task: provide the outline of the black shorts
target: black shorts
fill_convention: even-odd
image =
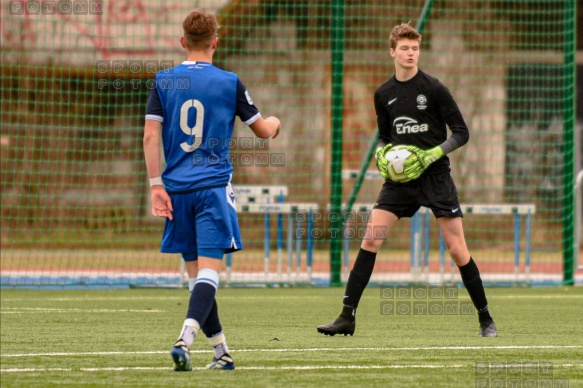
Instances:
[[[399,218],[406,217],[412,217],[422,205],[423,206],[431,209],[436,218],[447,217],[463,217],[454,181],[449,173],[442,174],[428,175],[423,175],[419,178],[410,182],[404,183],[396,183],[388,179],[385,181],[376,201],[374,208],[388,211],[394,214]]]

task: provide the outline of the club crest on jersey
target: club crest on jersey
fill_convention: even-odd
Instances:
[[[423,124],[418,123],[415,119],[405,116],[401,116],[394,120],[393,124],[398,135],[406,134],[424,132],[428,131],[429,128],[427,124],[423,123]]]
[[[421,94],[417,96],[416,100],[418,105],[417,104],[418,109],[423,110],[425,110],[427,107],[427,99],[425,95]]]

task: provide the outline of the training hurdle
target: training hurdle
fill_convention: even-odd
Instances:
[[[299,280],[300,274],[302,239],[298,233],[302,228],[302,218],[305,218],[307,225],[307,261],[308,281],[311,281],[313,264],[313,240],[311,231],[313,227],[313,216],[312,212],[318,208],[317,203],[283,203],[284,197],[288,195],[287,186],[262,186],[250,185],[246,186],[233,186],[237,205],[237,212],[241,214],[247,213],[264,214],[264,270],[262,279],[252,279],[267,282],[283,282],[283,253],[284,243],[283,232],[284,214],[288,214],[287,239],[287,281],[292,282],[293,252],[294,246],[293,242],[295,233],[296,266],[295,280]],[[277,255],[277,267],[275,275],[270,273],[271,251],[271,240],[270,236],[271,224],[271,214],[277,214],[277,235],[276,239]],[[228,254],[226,258],[226,278],[227,284],[232,281],[232,255]],[[305,213],[306,217],[293,217],[299,213]]]
[[[533,204],[468,204],[461,206],[462,211],[467,214],[514,215],[514,281],[519,281],[521,226],[521,216],[525,216],[525,279],[528,283],[530,275],[531,227],[532,214],[534,215],[537,207]],[[411,219],[410,257],[411,261],[411,273],[414,280],[429,280],[430,220],[430,209],[422,207]],[[445,244],[440,230],[439,235],[440,281],[445,282]],[[378,170],[367,170],[363,179],[372,180],[383,180]],[[357,179],[360,170],[342,170],[342,179]],[[363,212],[372,210],[372,204],[354,204],[352,211]],[[345,272],[348,264],[348,253],[349,241],[345,238],[344,245],[344,254]],[[450,280],[454,280],[454,270],[455,266],[452,260],[450,267]],[[424,279],[420,279],[422,274]]]
[[[359,170],[355,170],[347,169],[346,170],[342,170],[341,177],[342,175],[342,179],[356,179],[360,173]],[[384,179],[377,170],[368,170],[365,172],[364,179],[370,180],[375,179],[385,180]]]
[[[524,280],[528,283],[530,276],[531,250],[531,234],[532,217],[536,211],[536,206],[532,204],[461,204],[461,209],[465,215],[471,214],[492,215],[514,215],[514,281],[517,282],[521,279],[519,274],[521,254],[521,217],[525,216],[525,242],[524,265]],[[411,218],[411,237],[410,241],[411,267],[413,278],[417,280],[429,280],[430,220],[432,213],[430,209],[423,207]],[[442,234],[440,229],[439,234],[439,258],[440,278],[441,282],[445,282],[445,253],[446,249]],[[450,281],[455,278],[454,272],[455,264],[451,260],[450,267]]]
[[[262,204],[284,203],[284,198],[288,195],[288,187],[283,185],[279,186],[273,185],[266,186],[256,185],[236,185],[233,189],[237,205]],[[264,212],[264,247],[266,266],[268,266],[270,245],[270,212]],[[281,257],[281,252],[283,248],[283,244],[279,241],[282,236],[283,223],[282,214],[278,214],[278,257]],[[232,256],[227,254],[226,272],[227,270],[227,278],[230,279],[232,264]]]
[[[505,215],[514,215],[514,282],[520,281],[519,273],[521,257],[521,218],[525,216],[525,242],[524,265],[524,280],[528,282],[530,275],[531,249],[531,231],[532,217],[536,211],[536,206],[532,204],[468,204],[460,206],[465,215],[472,214]],[[432,214],[430,209],[423,207],[411,218],[410,254],[411,274],[411,281],[430,281],[429,272],[430,228],[430,218]],[[439,254],[440,282],[445,282],[445,253],[446,249],[443,237],[440,230],[439,235]],[[347,224],[345,222],[343,236],[343,265],[345,275],[349,273],[349,256],[350,240],[346,234]],[[374,204],[354,204],[351,211],[358,213],[364,213],[372,211]],[[450,276],[449,281],[455,281],[454,264],[450,259]]]
[[[233,185],[233,190],[237,204],[250,204],[257,203],[261,204],[266,203],[283,202],[283,199],[288,196],[288,187],[284,185],[276,186],[245,185],[237,186]]]

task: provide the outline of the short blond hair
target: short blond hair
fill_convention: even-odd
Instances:
[[[390,48],[395,49],[399,40],[403,39],[407,39],[416,40],[421,44],[422,35],[417,32],[417,30],[411,27],[409,23],[401,23],[400,25],[396,25],[392,30],[390,34]]]
[[[217,35],[220,27],[215,16],[201,9],[195,9],[184,19],[183,26],[184,42],[186,47],[191,50],[201,50],[208,49]]]

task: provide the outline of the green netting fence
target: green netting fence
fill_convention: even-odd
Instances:
[[[243,123],[237,123],[231,151],[235,167],[235,178],[245,250],[225,259],[222,284],[303,285],[335,285],[345,281],[364,231],[368,215],[382,184],[367,154],[377,129],[372,97],[375,89],[394,74],[387,41],[392,26],[409,21],[423,30],[420,68],[440,79],[451,90],[470,128],[471,142],[451,155],[454,177],[465,212],[464,223],[468,244],[487,282],[499,284],[572,284],[576,277],[576,254],[574,193],[576,144],[574,140],[575,100],[575,1],[436,0],[290,1],[199,0],[195,1],[2,1],[1,32],[1,181],[1,287],[87,287],[178,286],[184,281],[179,256],[158,253],[163,221],[150,215],[148,185],[141,145],[146,104],[155,71],[180,64],[185,58],[179,42],[182,19],[196,6],[217,14],[222,27],[215,65],[239,74],[263,115],[276,115],[283,121],[280,138],[260,143]],[[436,221],[422,209],[412,220],[401,220],[380,251],[372,282],[459,282],[459,277],[440,240]],[[342,214],[348,202],[353,211]]]

